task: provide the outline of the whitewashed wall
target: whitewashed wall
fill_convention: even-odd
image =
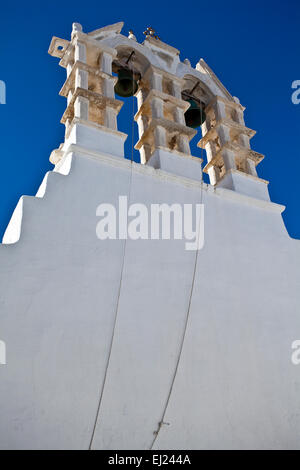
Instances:
[[[51,172],[45,177],[46,192],[43,198],[24,197],[15,219],[14,233],[18,232],[18,222],[22,216],[21,237],[16,244],[0,245],[0,338],[7,344],[7,366],[0,366],[0,449],[87,449],[90,444],[111,343],[120,279],[124,240],[99,241],[96,237],[96,207],[102,202],[117,203],[118,195],[128,195],[130,179],[130,163],[124,160],[104,158],[95,160],[74,154],[70,172],[67,176]],[[214,191],[205,185],[202,196],[205,207],[205,246],[199,253],[194,292],[186,334],[178,369],[164,421],[153,447],[162,449],[261,448],[300,448],[300,367],[291,363],[291,343],[300,337],[300,243],[287,235],[278,206],[264,201],[259,202],[225,189]],[[196,252],[184,250],[184,241],[139,241],[127,241],[123,278],[113,344],[93,445],[97,449],[145,449],[150,447],[162,416],[173,379],[186,319]],[[200,184],[134,164],[132,176],[131,202],[153,203],[200,202]]]

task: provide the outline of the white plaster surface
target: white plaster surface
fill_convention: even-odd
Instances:
[[[105,156],[82,155],[74,150],[68,161],[70,174],[49,173],[39,194],[41,198],[23,197],[21,235],[17,244],[0,244],[0,337],[7,345],[7,366],[0,366],[0,449],[87,449],[90,443],[105,374],[113,332],[125,240],[100,241],[96,237],[96,207],[103,202],[117,204],[119,195],[127,195],[132,180],[130,201],[144,203],[194,203],[202,201],[205,205],[205,244],[198,256],[194,291],[180,360],[164,421],[153,448],[170,449],[253,448],[300,449],[300,368],[291,363],[291,343],[300,336],[300,243],[288,236],[278,207],[266,201],[257,201],[225,189],[213,190],[197,182],[145,166],[134,165],[131,179],[129,161]],[[178,359],[188,308],[196,252],[184,250],[184,240],[167,241],[127,240],[123,277],[110,359],[92,448],[102,449],[146,449],[150,447],[164,411]]]
[[[270,199],[268,188],[268,181],[263,180],[257,177],[235,170],[232,170],[225,174],[225,175],[221,181],[216,185],[219,187],[223,187],[238,192],[238,193],[250,196],[267,201],[271,200]]]
[[[173,173],[179,176],[183,176],[187,178],[194,179],[200,181],[202,180],[202,171],[201,164],[202,160],[199,158],[193,157],[175,152],[166,151],[162,149],[157,149],[154,153],[150,158],[147,164],[152,167],[156,169],[160,169],[165,171],[169,173]]]

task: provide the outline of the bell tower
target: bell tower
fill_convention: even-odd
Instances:
[[[66,71],[66,80],[60,92],[67,102],[62,121],[65,126],[64,142],[49,156],[56,168],[46,173],[36,196],[22,196],[11,218],[0,247],[0,338],[0,445],[0,449],[67,450],[90,449],[112,451],[119,450],[212,449],[234,450],[257,449],[300,449],[300,371],[293,361],[300,325],[299,307],[300,301],[300,242],[289,237],[281,216],[284,206],[269,201],[267,182],[257,176],[256,166],[264,157],[249,148],[253,132],[244,123],[244,107],[234,98],[202,59],[194,68],[188,59],[181,60],[177,49],[164,43],[152,28],[148,28],[144,41],[139,43],[133,31],[121,35],[123,22],[85,33],[79,23],[74,23],[70,41],[53,37],[49,51]],[[119,112],[125,99],[137,104],[136,116],[132,105],[127,117],[128,124],[138,126],[139,138],[134,144],[140,153],[140,164],[124,157],[125,133],[120,132]],[[202,155],[210,181],[210,185],[202,181]],[[199,143],[198,156],[191,156],[191,140]],[[106,227],[99,236],[99,224]]]
[[[202,137],[197,145],[206,152],[207,162],[203,171],[209,175],[210,184],[216,188],[223,188],[263,200],[269,200],[267,182],[257,176],[256,167],[264,157],[250,148],[250,140],[256,133],[245,125],[243,114],[245,109],[236,98],[229,93],[202,58],[194,69],[187,58],[182,63],[177,49],[162,42],[152,28],[147,28],[144,42],[139,44],[132,30],[126,38],[121,33],[123,23],[114,24],[89,33],[84,33],[80,24],[74,23],[70,41],[54,37],[51,42],[49,52],[52,56],[60,58],[60,65],[66,69],[67,79],[60,92],[67,100],[67,107],[60,121],[65,124],[65,141],[50,157],[51,162],[57,165],[70,149],[85,150],[124,158],[124,143],[127,136],[118,130],[117,116],[123,104],[121,99],[136,96],[138,109],[134,118],[138,125],[139,139],[134,147],[140,151],[140,164],[198,181],[202,180],[202,158],[191,156],[190,143],[201,127]]]
[[[255,196],[261,199],[269,200],[269,196],[267,188],[268,181],[258,178],[256,167],[263,159],[263,155],[250,149],[250,139],[255,135],[255,131],[246,127],[243,114],[245,109],[236,97],[229,101],[219,96],[215,96],[210,102],[205,109],[206,113],[206,119],[202,127],[203,136],[197,145],[201,148],[205,148],[207,157],[207,163],[203,171],[208,174],[212,185]]]
[[[117,116],[124,102],[115,98],[114,88],[117,78],[112,75],[112,63],[116,55],[116,51],[97,39],[103,35],[114,34],[120,30],[120,23],[88,34],[82,33],[82,25],[74,23],[70,42],[53,36],[49,49],[49,54],[60,59],[60,65],[66,69],[67,78],[59,94],[67,99],[67,106],[61,121],[65,126],[65,141],[60,148],[52,153],[50,159],[52,163],[57,164],[71,144],[92,151],[124,157],[124,143],[127,136],[117,130]]]

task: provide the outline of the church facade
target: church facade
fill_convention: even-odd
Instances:
[[[258,176],[256,167],[264,157],[249,146],[255,131],[245,126],[242,103],[229,93],[202,58],[194,69],[187,58],[181,62],[178,50],[162,42],[150,28],[143,44],[138,43],[132,31],[128,37],[121,34],[123,23],[117,23],[86,34],[78,23],[74,23],[70,41],[53,37],[49,51],[66,70],[67,77],[60,93],[68,101],[62,120],[66,127],[64,141],[49,157],[55,168],[46,175],[35,197],[23,196],[17,205],[0,246],[0,338],[5,344],[6,360],[0,366],[0,449],[300,449],[300,365],[292,360],[293,348],[300,336],[300,242],[289,237],[282,219],[283,206],[270,201],[267,181]],[[138,205],[145,208],[144,226],[148,226],[154,207],[169,209],[171,234],[178,228],[174,206],[184,209],[200,207],[195,232],[198,245],[188,250],[184,219],[181,228],[182,236],[153,236],[153,223],[146,236],[141,235],[141,216],[130,236],[121,229],[120,202],[126,201],[126,218],[138,215]],[[116,95],[136,96],[138,110],[134,117],[139,129],[139,140],[134,144],[140,153],[141,164],[124,157],[125,134],[118,130],[117,117],[123,103]],[[96,229],[109,207],[116,208],[117,221],[112,223],[112,235]],[[190,142],[201,125],[201,135],[198,146],[206,151],[206,159],[191,157]],[[202,172],[208,173],[210,184],[203,182]]]

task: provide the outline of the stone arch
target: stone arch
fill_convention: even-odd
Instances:
[[[142,78],[150,64],[149,58],[145,57],[147,56],[141,52],[138,47],[136,47],[132,44],[122,43],[115,47],[117,55],[114,61],[114,64],[126,65],[130,68],[135,70]]]
[[[130,144],[130,151],[132,151],[132,155],[134,155],[134,151],[131,147],[133,140],[136,145],[137,140],[135,132],[136,126],[140,130],[141,126],[141,121],[135,118],[135,112],[132,117],[132,111],[135,107],[138,112],[149,92],[149,86],[148,82],[144,77],[151,64],[149,58],[141,51],[137,44],[135,45],[132,40],[129,45],[124,37],[125,41],[121,42],[114,48],[117,54],[112,63],[112,72],[117,74],[119,69],[123,68],[127,68],[133,72],[133,79],[137,81],[138,85],[138,89],[130,101],[136,98],[136,105],[135,103],[128,105],[128,98],[124,98],[117,96],[115,96],[125,102],[124,112],[127,112],[129,120],[133,119],[138,122],[133,124],[131,131],[133,134],[132,139],[128,139],[128,147]],[[143,119],[145,126],[149,124],[147,117]],[[139,148],[135,150],[139,150],[140,158],[142,160],[142,153]],[[139,136],[141,133],[139,130]]]

